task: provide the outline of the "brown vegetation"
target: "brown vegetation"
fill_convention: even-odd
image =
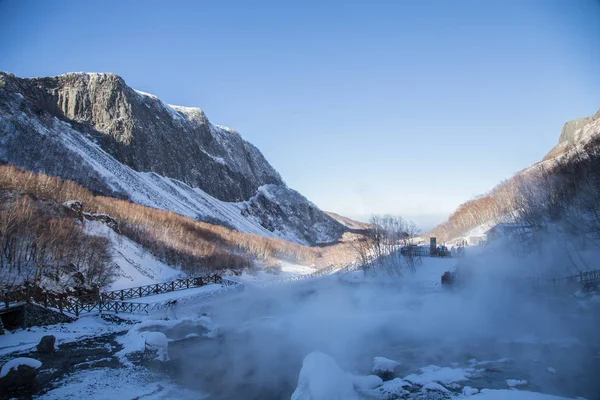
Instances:
[[[50,278],[59,287],[80,287],[103,286],[108,283],[113,274],[109,242],[106,238],[87,235],[75,219],[70,216],[62,206],[53,202],[40,200],[31,195],[4,191],[0,191],[0,270],[1,282],[4,289],[27,282],[37,285],[43,277]]]
[[[355,255],[349,243],[340,243],[330,246],[308,247],[278,239],[274,239],[240,232],[224,227],[203,222],[171,212],[156,209],[109,197],[98,196],[87,189],[73,182],[54,177],[22,170],[11,165],[0,166],[0,189],[25,192],[61,203],[71,200],[82,201],[87,212],[106,213],[117,219],[122,233],[147,248],[154,256],[171,265],[178,266],[188,272],[193,273],[207,270],[240,269],[250,266],[254,260],[266,261],[275,259],[286,260],[307,265],[313,264],[320,266],[336,263],[345,264],[354,260]]]
[[[579,149],[571,149],[568,154],[540,163],[500,184],[489,193],[469,201],[459,206],[446,222],[436,227],[430,234],[444,241],[459,237],[481,224],[507,216],[528,226],[538,229],[546,229],[548,225],[560,221],[571,226],[571,231],[581,231],[586,226],[586,234],[600,235],[600,217],[598,213],[600,207],[600,140],[594,140]]]

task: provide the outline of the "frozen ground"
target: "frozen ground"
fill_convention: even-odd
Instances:
[[[178,398],[243,399],[290,398],[295,391],[302,400],[318,400],[318,390],[323,389],[327,399],[335,398],[335,387],[326,387],[330,380],[341,382],[339,399],[350,393],[357,398],[391,399],[395,398],[430,399],[474,397],[481,399],[554,400],[579,396],[592,400],[600,390],[596,377],[600,371],[600,349],[596,342],[600,302],[590,295],[560,298],[516,292],[511,288],[484,279],[459,291],[441,288],[440,275],[455,265],[453,260],[425,259],[415,276],[408,274],[398,282],[383,276],[365,276],[360,272],[296,281],[271,286],[259,284],[264,280],[279,279],[280,275],[241,276],[245,290],[216,297],[202,306],[192,298],[175,304],[168,315],[152,315],[134,326],[111,324],[92,317],[78,321],[67,332],[55,327],[10,335],[10,346],[0,346],[3,354],[33,346],[46,331],[56,333],[60,344],[84,336],[115,332],[120,347],[113,354],[127,364],[126,369],[100,368],[72,372],[54,383],[45,398],[73,398],[78,393],[88,393],[91,398]],[[168,339],[169,364],[160,372],[140,368],[135,356],[143,347],[147,332],[162,332]],[[306,356],[315,352],[325,355],[329,368],[309,367],[302,375],[302,391],[297,388]],[[383,384],[373,374],[374,357],[385,357],[389,376]],[[295,266],[284,266],[282,276],[312,272]],[[104,388],[107,394],[92,395],[94,388]],[[323,379],[312,380],[311,368]]]

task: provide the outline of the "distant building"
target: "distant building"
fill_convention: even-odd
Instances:
[[[508,236],[514,233],[524,232],[530,229],[530,227],[524,224],[518,223],[498,223],[485,232],[485,235],[488,242],[491,242],[499,238]]]

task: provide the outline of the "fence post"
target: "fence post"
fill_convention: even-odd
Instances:
[[[75,303],[75,314],[77,318],[79,315],[79,305],[77,301]]]
[[[171,291],[174,291],[175,289],[174,285],[174,281],[172,281],[171,284]]]
[[[142,297],[142,287],[139,287],[139,297]]]
[[[48,308],[48,295],[45,291],[44,293],[44,297],[43,301],[44,307]]]
[[[120,292],[120,298],[122,302],[124,299],[124,292],[122,289]]]
[[[186,287],[189,288],[189,284],[190,282],[189,278],[187,279],[186,280]]]

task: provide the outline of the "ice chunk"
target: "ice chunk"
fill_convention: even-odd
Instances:
[[[404,380],[423,386],[431,382],[436,382],[444,384],[449,384],[455,382],[465,381],[470,379],[472,370],[459,368],[442,367],[431,365],[426,367],[420,368],[422,374],[412,374],[405,377]]]

